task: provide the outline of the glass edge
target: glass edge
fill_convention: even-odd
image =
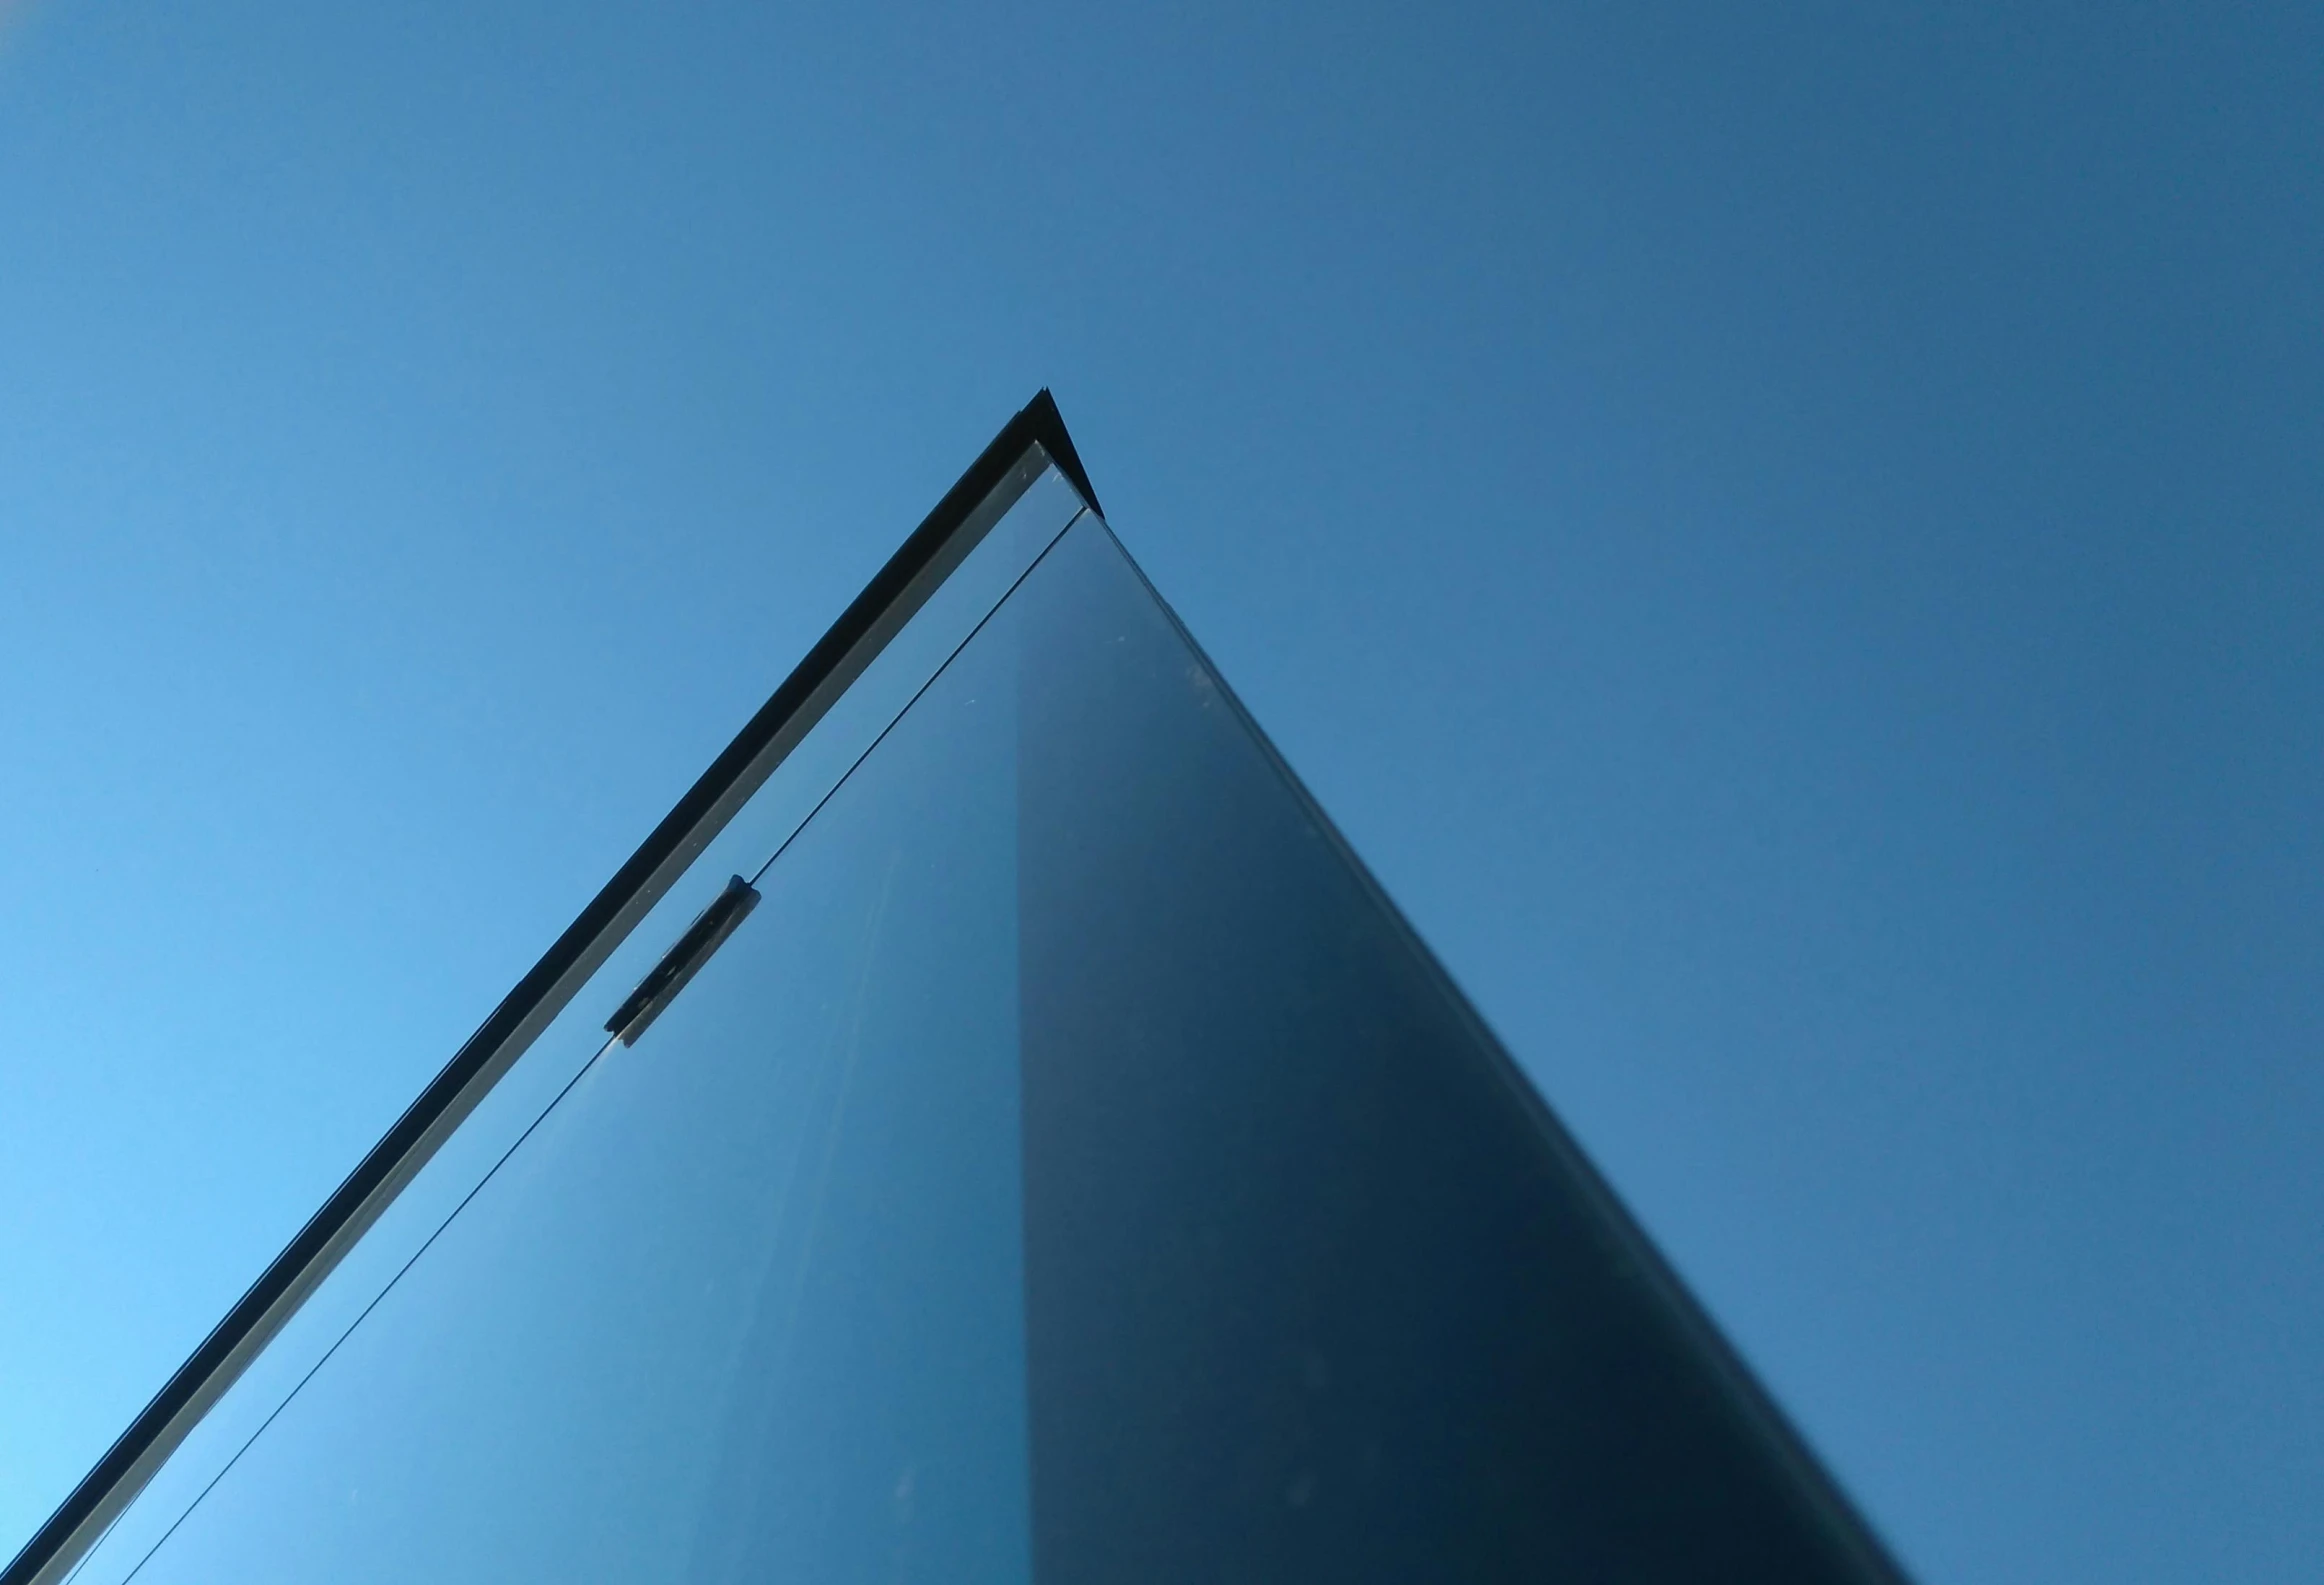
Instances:
[[[145,1423],[249,1301],[246,1295],[91,1470],[0,1573],[0,1585],[59,1585],[76,1575],[182,1444],[498,1084],[697,862],[715,839],[1042,476],[1055,470],[1076,499],[1058,533],[1077,519],[1088,495],[1038,432],[1027,435],[997,476],[949,525],[937,521],[1035,410],[1020,412],[857,599],[860,606],[934,527],[939,533],[770,734],[726,779],[666,853],[634,886],[464,1081],[388,1165],[388,1171],[289,1274],[289,1280],[206,1368],[156,1427]],[[90,1484],[144,1430],[141,1442],[61,1535],[52,1533]],[[756,717],[719,758],[724,762],[762,723]],[[852,605],[816,648],[827,645],[857,611]],[[266,1285],[283,1256],[259,1280]]]
[[[399,1259],[402,1248],[383,1252],[384,1269],[374,1267],[372,1284],[335,1295],[339,1322],[325,1322],[325,1333],[304,1340],[309,1358],[287,1361],[274,1391],[239,1407],[245,1431],[205,1450],[199,1467],[183,1472],[188,1485],[134,1533],[122,1532],[134,1554],[115,1558],[89,1577],[117,1583],[132,1578],[208,1495],[387,1294],[417,1265],[425,1250],[512,1157],[535,1128],[547,1119],[612,1047],[617,1037],[601,1031],[585,1052],[566,1052],[577,1060],[534,1076],[536,1103],[500,1121],[500,1136],[476,1143],[481,1156],[461,1178],[434,1185],[437,1215],[422,1212],[423,1222],[400,1230],[409,1256]],[[935,638],[938,648],[885,684],[895,688],[910,686],[909,695],[884,702],[873,718],[879,723],[866,744],[840,768],[815,777],[801,798],[808,806],[757,835],[759,843],[744,851],[766,853],[760,862],[739,865],[753,879],[762,877],[829,801],[1002,609],[1042,560],[1090,510],[1067,480],[1056,474],[1066,500],[1050,504],[1050,514],[1026,525],[998,552],[998,564],[986,572],[992,584],[949,615],[954,625]],[[699,899],[680,895],[677,886],[697,877],[710,887],[739,858],[735,852],[717,853],[715,843],[702,856],[716,856],[717,864],[691,866],[648,916],[671,928],[645,941],[651,948],[677,927]],[[1049,470],[1042,471],[1001,516],[1001,521],[1033,501]],[[75,1571],[103,1557],[115,1530],[109,1526],[75,1567]],[[179,1452],[187,1451],[217,1422],[207,1418],[193,1426]],[[289,1334],[311,1311],[290,1316],[262,1357]],[[147,1490],[132,1498],[115,1525],[158,1492],[150,1482]],[[405,1202],[398,1200],[357,1244],[359,1249]],[[249,1378],[223,1393],[212,1414],[228,1406]],[[645,959],[626,963],[618,983],[626,985]],[[503,1093],[497,1090],[480,1101],[479,1111]],[[164,1461],[156,1480],[170,1472],[174,1459]],[[327,1291],[336,1273],[318,1286],[318,1294]],[[971,555],[996,543],[990,535]],[[422,1169],[423,1176],[443,1160]],[[568,1011],[580,1003],[578,992]]]

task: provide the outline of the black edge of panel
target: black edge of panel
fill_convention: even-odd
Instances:
[[[1104,512],[1085,473],[1072,440],[1050,393],[1043,388],[1012,423],[1029,419],[1031,430],[1027,443],[1038,443],[1094,514],[1103,519]]]
[[[1591,1158],[1287,760],[1111,526],[1106,535],[1189,653],[1195,657],[1272,770],[1421,963],[1438,991],[1490,1057],[1501,1083],[1642,1274],[1716,1383],[1756,1435],[1762,1451],[1803,1489],[1829,1533],[1854,1560],[1865,1577],[1889,1585],[1911,1585],[1911,1578],[1876,1531]]]
[[[1043,388],[1004,427],[675,806],[174,1374],[0,1574],[0,1585],[42,1585],[85,1552],[278,1325],[323,1275],[333,1257],[411,1174],[473,1103],[555,1011],[643,912],[674,860],[690,860],[699,827],[733,810],[738,788],[754,788],[772,768],[768,756],[828,704],[831,684],[850,680],[895,630],[964,551],[953,544],[967,526],[981,534],[997,514],[975,523],[979,510],[1037,448],[1094,511],[1098,503],[1051,393]],[[747,908],[736,908],[725,922],[736,925]]]

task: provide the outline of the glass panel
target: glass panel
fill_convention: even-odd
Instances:
[[[764,899],[633,1048],[611,1043],[142,1570],[145,1581],[1022,1580],[1028,1575],[1016,1056],[1013,657],[1004,638],[967,650],[757,882]]]
[[[430,1161],[189,1436],[74,1572],[78,1585],[119,1585],[304,1379],[601,1046],[603,1020],[732,873],[753,874],[785,842],[1082,508],[1078,495],[1035,454],[1033,481],[758,790]]]
[[[974,1581],[1551,1580],[1844,1582],[1894,1578],[1457,996],[1092,516],[1081,517],[756,879],[764,900],[634,1047],[607,1046],[152,1558],[145,1581],[630,1580]]]
[[[1030,1380],[1037,1574],[1047,1582],[1558,1580],[1808,1582],[1883,1577],[1826,1508],[1813,1473],[1793,1464],[1489,1037],[1280,767],[1102,527],[1087,521],[1069,534],[1021,590],[1019,877]]]

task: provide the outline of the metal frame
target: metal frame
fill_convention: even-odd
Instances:
[[[1098,503],[1054,400],[1045,388],[1014,416],[670,812],[245,1293],[7,1566],[0,1585],[52,1585],[84,1555],[207,1411],[427,1160],[836,700],[1044,469],[1053,465],[1094,511]]]

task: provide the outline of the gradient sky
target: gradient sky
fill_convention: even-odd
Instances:
[[[0,1554],[11,1552],[659,816],[1012,410],[1053,385],[1116,526],[1252,708],[1905,1560],[1938,1582],[2314,1581],[2324,1552],[2324,9],[2284,6],[983,6],[53,0],[0,9],[0,1321]]]

